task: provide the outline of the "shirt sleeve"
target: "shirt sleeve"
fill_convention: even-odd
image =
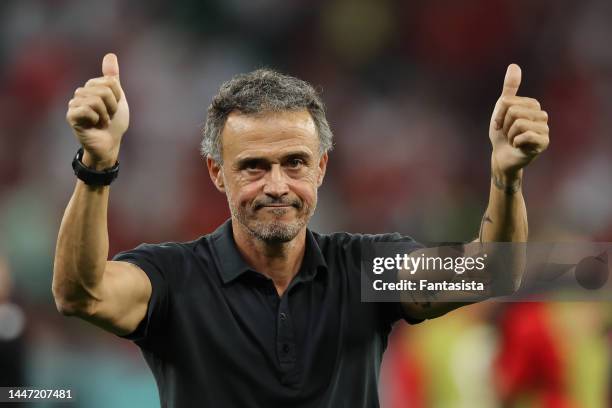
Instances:
[[[358,266],[360,265],[363,254],[366,249],[371,250],[376,243],[401,243],[403,249],[409,253],[419,249],[424,248],[424,246],[409,236],[398,233],[389,233],[387,234],[363,235],[359,235],[359,249],[354,252],[359,254]],[[403,320],[410,324],[417,324],[425,320],[423,319],[416,319],[406,314],[400,302],[379,302],[373,303],[377,310],[377,314],[383,327],[389,329],[396,321]]]
[[[406,314],[400,302],[383,302],[378,303],[380,315],[387,324],[392,325],[399,320],[403,320],[409,324],[417,324],[422,322],[426,319],[416,319]],[[425,247],[408,235],[404,235],[397,233],[391,234],[384,234],[380,240],[380,242],[387,242],[402,243],[402,247],[408,248],[409,253]]]
[[[131,333],[126,335],[119,336],[133,341],[139,345],[143,345],[147,343],[162,330],[166,322],[169,298],[168,279],[168,268],[167,255],[164,250],[163,245],[147,244],[142,244],[134,249],[118,253],[113,257],[112,261],[122,261],[131,263],[141,268],[149,278],[152,288],[152,293],[148,305],[146,315],[135,330]]]

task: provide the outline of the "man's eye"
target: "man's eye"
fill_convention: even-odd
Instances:
[[[259,170],[262,168],[262,164],[260,162],[253,160],[255,161],[251,161],[244,163],[245,164],[241,167],[245,170],[253,171],[255,170]]]
[[[288,161],[288,166],[291,168],[298,168],[302,167],[305,163],[303,159],[297,158],[293,158]]]

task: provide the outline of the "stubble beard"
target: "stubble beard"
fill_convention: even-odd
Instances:
[[[262,221],[257,219],[257,212],[263,209],[249,208],[233,205],[231,199],[228,198],[231,214],[253,237],[268,244],[273,244],[284,243],[292,241],[307,224],[315,211],[316,203],[312,207],[302,201],[300,206],[293,206],[297,214],[296,218],[292,221],[281,221],[277,219],[273,219],[270,221]],[[269,210],[276,216],[280,216],[292,209],[280,208]]]

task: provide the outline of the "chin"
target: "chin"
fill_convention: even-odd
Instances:
[[[271,243],[283,243],[292,241],[299,233],[306,224],[301,220],[285,221],[277,219],[273,220],[258,220],[251,223],[248,228],[255,237],[263,241]]]
[[[259,209],[255,211],[248,211],[241,208],[234,208],[230,206],[231,213],[249,233],[253,237],[261,241],[268,243],[284,243],[292,241],[307,225],[312,213],[309,211],[301,211],[294,207],[288,208],[283,207],[277,208],[268,207]]]

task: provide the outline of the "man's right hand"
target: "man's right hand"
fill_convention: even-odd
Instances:
[[[76,89],[74,96],[70,101],[66,117],[77,139],[83,147],[85,152],[82,160],[86,166],[99,170],[112,167],[117,160],[122,136],[129,126],[129,107],[124,93],[120,85],[118,60],[115,54],[110,53],[105,55],[102,64],[102,77],[90,79],[84,86]]]

